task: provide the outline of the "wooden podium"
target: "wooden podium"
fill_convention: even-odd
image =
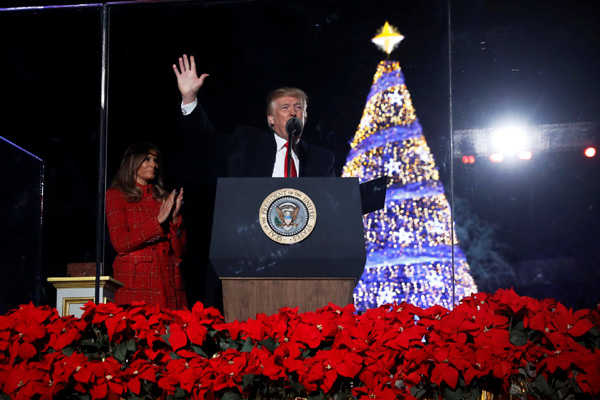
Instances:
[[[353,303],[353,290],[357,281],[353,278],[232,278],[222,277],[221,281],[223,286],[223,296],[224,316],[226,321],[230,322],[237,319],[241,321],[255,317],[257,313],[264,313],[270,315],[277,313],[282,307],[299,308],[299,312],[313,311],[330,303],[342,306]]]
[[[363,271],[366,259],[361,201],[361,191],[357,178],[220,178],[217,186],[210,254],[211,264],[222,284],[225,321],[242,320],[256,317],[256,313],[275,314],[281,307],[299,308],[299,312],[312,311],[332,303],[342,306],[352,303],[353,290]],[[263,213],[272,198],[277,199],[280,191],[299,191],[307,196],[314,206],[316,220],[311,232],[300,241],[292,244],[282,244],[265,232],[265,217]]]

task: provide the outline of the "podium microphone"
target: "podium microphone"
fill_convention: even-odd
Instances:
[[[303,129],[303,124],[301,120],[295,117],[291,117],[286,123],[286,124],[285,128],[287,133],[290,138],[301,134]]]

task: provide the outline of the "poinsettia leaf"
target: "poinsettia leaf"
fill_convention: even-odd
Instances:
[[[350,393],[348,392],[337,392],[336,394],[335,392],[334,398],[337,400],[347,400],[351,398]]]
[[[254,374],[245,374],[242,378],[243,386],[245,387],[252,386],[255,376]]]
[[[122,362],[126,359],[127,353],[127,344],[125,343],[121,343],[121,344],[115,347],[112,352],[113,357],[119,361]]]
[[[72,347],[66,347],[61,350],[61,351],[65,356],[69,357],[74,353],[76,349]]]
[[[312,396],[310,396],[306,397],[310,400],[325,400],[325,397],[323,393],[321,391],[318,395]]]
[[[231,348],[237,348],[236,342],[229,338],[225,338],[221,337],[219,340],[218,344],[221,351],[225,351]]]
[[[511,328],[510,333],[510,341],[513,345],[518,346],[522,346],[526,345],[528,341],[528,337],[527,332],[524,327],[522,321],[519,321],[515,326]]]
[[[444,399],[451,400],[460,400],[464,398],[466,394],[464,390],[460,387],[458,387],[454,390],[451,389],[447,387],[444,391]]]
[[[419,398],[423,397],[426,393],[426,388],[414,386],[410,388],[410,392],[413,397]]]
[[[251,352],[254,346],[252,340],[249,338],[248,337],[244,343],[244,344],[240,350],[242,352]]]
[[[469,391],[467,397],[466,395],[465,400],[479,400],[481,397],[481,389],[478,387],[474,387]]]
[[[136,340],[133,338],[128,341],[127,342],[127,350],[132,351],[130,352],[135,352],[137,348],[136,345]]]
[[[553,393],[545,378],[541,373],[540,375],[538,375],[534,381],[533,385],[543,394],[552,397]]]
[[[226,391],[221,398],[221,400],[241,400],[242,398],[239,393],[231,391]]]
[[[185,391],[185,390],[180,387],[178,387],[175,391],[174,395],[174,399],[177,400],[183,400],[187,399],[187,395]]]
[[[271,386],[273,387],[269,387],[262,390],[260,391],[266,396],[272,398],[277,398],[277,396],[280,392],[280,388],[275,386]]]
[[[303,385],[299,383],[290,375],[289,374],[288,379],[290,383],[290,387],[298,394],[301,394],[304,390],[305,389]]]
[[[99,343],[94,340],[95,339],[90,338],[86,338],[81,340],[80,345],[83,347],[99,347]]]
[[[266,347],[269,351],[273,351],[277,348],[277,344],[275,340],[272,338],[268,338],[258,342],[262,345]]]
[[[207,358],[209,358],[209,355],[205,352],[201,346],[196,345],[192,344],[191,347],[193,351],[197,354]]]

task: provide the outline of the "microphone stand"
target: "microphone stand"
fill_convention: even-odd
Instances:
[[[288,132],[288,142],[287,163],[287,172],[285,176],[290,177],[291,173],[291,168],[293,160],[292,156],[293,148],[293,139],[295,131],[294,129],[290,129],[290,132]]]

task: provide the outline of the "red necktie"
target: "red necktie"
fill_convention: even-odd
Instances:
[[[288,177],[288,169],[289,151],[288,144],[286,141],[285,145],[286,149],[285,159],[284,170],[284,177]],[[292,163],[290,173],[290,177],[297,177],[297,173],[296,169],[295,164],[292,157]]]

